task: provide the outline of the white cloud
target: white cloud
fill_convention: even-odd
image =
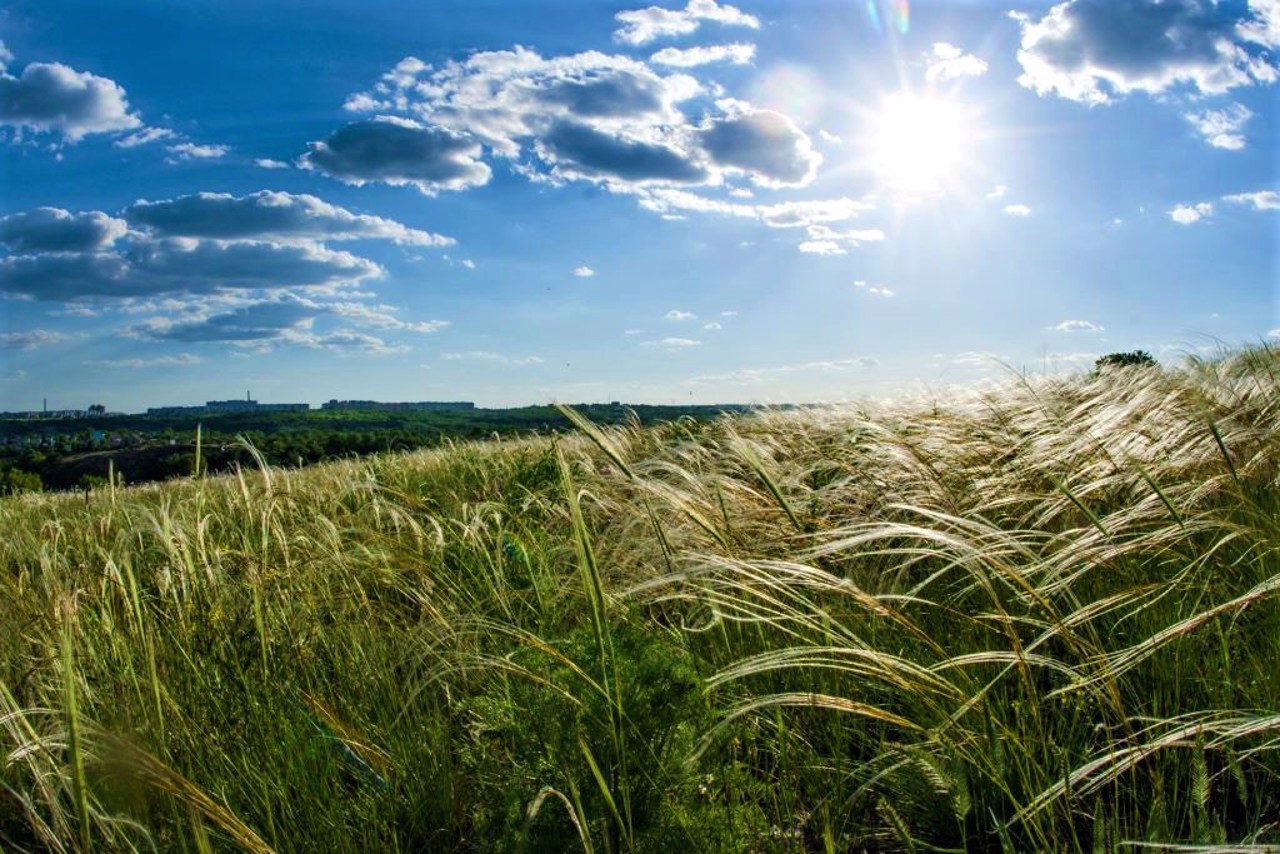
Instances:
[[[1104,331],[1104,327],[1091,321],[1081,320],[1066,320],[1049,328],[1055,331],[1068,332],[1081,332],[1094,333]]]
[[[82,362],[86,366],[114,368],[130,368],[134,369],[160,367],[197,365],[204,361],[198,356],[187,353],[181,353],[150,358],[138,358],[107,360],[94,360]]]
[[[803,253],[832,256],[833,255],[843,255],[847,254],[847,250],[839,244],[831,240],[808,240],[798,244],[799,251]]]
[[[1074,366],[1079,365],[1093,365],[1100,356],[1096,353],[1073,352],[1071,353],[1049,353],[1043,356],[1044,361],[1055,366],[1066,365]]]
[[[756,45],[747,43],[733,43],[721,45],[701,46],[685,49],[665,48],[651,55],[649,62],[654,64],[680,68],[686,68],[724,62],[736,65],[746,64],[752,61],[756,52]]]
[[[725,310],[720,313],[720,316],[725,317],[734,317],[738,316],[739,312],[735,310]]]
[[[867,242],[882,242],[886,237],[881,229],[861,229],[838,231],[824,224],[811,224],[806,227],[806,234],[809,240],[799,246],[802,252],[811,252],[816,251],[820,254],[845,254],[844,246],[856,248]],[[818,250],[805,248],[806,245],[816,245],[824,248]],[[829,247],[835,247],[836,251],[830,251]]]
[[[697,315],[693,313],[680,310],[673,309],[664,316],[666,320],[681,321],[696,319]]]
[[[412,185],[425,195],[433,195],[444,190],[456,191],[486,184],[491,176],[491,168],[479,159],[482,149],[478,142],[454,131],[393,117],[378,117],[372,120],[349,124],[335,131],[325,141],[308,143],[310,149],[298,162],[303,168],[318,171],[351,185],[360,186],[374,181],[395,186]]]
[[[933,43],[931,50],[925,54],[926,68],[926,78],[927,82],[946,81],[964,77],[980,76],[986,73],[988,66],[986,62],[974,55],[965,53],[960,48],[945,42]]]
[[[839,146],[843,146],[843,139],[837,135],[824,130],[819,130],[819,138],[831,145]]]
[[[871,295],[889,298],[895,296],[895,291],[881,285],[871,285],[865,280],[854,280],[853,285],[858,288],[864,289]]]
[[[278,170],[291,168],[290,164],[286,162],[268,158],[256,158],[254,163],[260,168],[271,170]]]
[[[574,277],[585,278],[593,277],[596,275],[596,271],[590,267],[585,265],[576,267],[573,271]]]
[[[539,364],[543,363],[543,359],[537,356],[511,357],[488,351],[469,351],[465,352],[449,352],[440,354],[440,359],[447,361],[475,361],[514,367],[518,367]]]
[[[657,341],[650,341],[642,342],[642,346],[659,346],[664,348],[671,352],[675,352],[702,345],[703,342],[699,340],[679,337],[667,337]]]
[[[704,330],[708,330],[713,331],[722,329],[722,324],[713,321],[703,325]]]
[[[726,172],[744,174],[757,185],[772,188],[807,185],[813,181],[824,158],[813,148],[810,138],[789,117],[774,111],[754,108],[738,102],[720,102],[727,109],[724,117],[703,122],[698,131],[699,142],[718,166]]]
[[[628,336],[632,336],[636,335],[643,334],[643,329],[636,329],[626,329],[623,334]]]
[[[686,385],[719,384],[751,385],[799,373],[836,373],[854,369],[877,367],[880,363],[877,359],[870,357],[858,357],[852,358],[817,361],[766,368],[752,368],[742,369],[722,374],[696,376],[686,381]]]
[[[1273,338],[1280,339],[1280,327],[1268,331],[1267,336]]]
[[[113,81],[55,63],[28,63],[19,78],[0,71],[0,125],[61,134],[68,142],[75,143],[88,134],[117,132],[141,127],[142,122],[138,116],[130,112],[125,90]]]
[[[468,269],[476,270],[476,264],[473,260],[468,258],[464,258],[459,261],[460,265]]]
[[[67,340],[67,336],[61,333],[40,329],[35,329],[23,332],[0,333],[0,350],[30,350]]]
[[[1190,225],[1210,216],[1214,213],[1213,204],[1206,202],[1190,205],[1179,204],[1167,212],[1172,220],[1183,225]]]
[[[1255,114],[1240,103],[1233,103],[1221,110],[1207,110],[1197,113],[1188,113],[1183,116],[1211,146],[1228,150],[1242,150],[1247,142],[1241,131],[1249,119]]]
[[[1243,40],[1269,48],[1280,47],[1280,0],[1249,0],[1249,8],[1253,18],[1238,25],[1237,30]]]
[[[189,142],[185,142],[167,146],[166,150],[172,155],[172,159],[177,160],[217,159],[226,155],[230,150],[229,146],[213,144],[202,145]]]
[[[762,187],[800,186],[811,182],[822,159],[806,132],[785,115],[722,96],[709,109],[704,99],[696,102],[696,115],[686,115],[681,105],[709,92],[699,81],[684,73],[661,74],[641,60],[593,51],[547,58],[520,46],[510,51],[482,51],[435,68],[411,57],[404,60],[369,90],[348,98],[347,109],[381,114],[337,131],[324,142],[313,142],[301,164],[352,182],[417,183],[429,191],[473,187],[489,180],[487,158],[510,158],[514,171],[530,180],[556,185],[568,181],[591,181],[617,193],[658,186],[720,185],[727,176],[742,176]],[[439,188],[438,172],[454,181]],[[694,53],[675,53],[666,57],[694,59]],[[415,177],[411,170],[425,170],[430,174]]]
[[[381,338],[352,330],[341,329],[326,334],[316,335],[305,333],[298,335],[292,339],[292,343],[315,349],[320,349],[343,354],[359,353],[364,355],[385,356],[408,352],[411,348],[406,345],[390,345]]]
[[[1209,96],[1238,87],[1275,81],[1278,69],[1264,56],[1246,48],[1245,41],[1263,42],[1274,19],[1266,18],[1268,26],[1258,27],[1273,5],[1254,1],[1252,11],[1228,9],[1211,0],[1067,0],[1054,6],[1038,21],[1026,14],[1014,14],[1023,31],[1018,59],[1024,71],[1018,82],[1042,95],[1050,94],[1088,104],[1110,103],[1134,91],[1157,95],[1181,85]]]
[[[128,227],[126,221],[95,211],[74,214],[59,208],[41,207],[28,211],[14,213],[0,218],[0,242],[15,253],[52,252],[82,252],[106,249],[126,234]]]
[[[1280,210],[1280,192],[1272,190],[1264,190],[1262,191],[1226,195],[1222,197],[1223,200],[1234,204],[1251,205],[1254,211],[1263,211]]]
[[[0,40],[0,72],[5,71],[8,63],[12,61],[15,57],[13,53],[7,48],[2,40]]]
[[[452,238],[407,227],[395,221],[371,215],[359,215],[310,195],[262,190],[242,197],[221,193],[198,193],[161,201],[139,201],[123,210],[123,216],[135,227],[149,229],[155,236],[265,240],[322,240],[385,239],[401,245],[442,247],[454,244]]]
[[[1031,215],[1032,209],[1028,206],[1024,204],[1010,204],[1002,208],[1007,215],[1018,217],[1027,217]]]
[[[643,9],[622,11],[616,14],[615,19],[623,25],[614,34],[614,40],[633,46],[646,44],[659,38],[688,35],[698,30],[702,22],[712,22],[727,26],[739,26],[758,29],[761,24],[757,18],[731,5],[719,5],[713,0],[690,0],[683,10],[673,10],[652,6]]]
[[[1006,195],[1008,188],[1004,185],[996,185],[993,189],[986,194],[984,198],[991,199],[998,199],[1002,198]]]
[[[989,367],[995,362],[1006,361],[1006,357],[987,351],[982,352],[974,351],[967,351],[952,356],[949,361],[953,364],[967,366],[985,366]]]
[[[148,127],[113,141],[113,145],[122,148],[132,148],[163,140],[175,138],[176,134],[170,129],[159,127]]]

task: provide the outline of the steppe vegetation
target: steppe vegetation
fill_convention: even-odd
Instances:
[[[0,501],[0,848],[39,851],[1063,851],[1278,851],[1280,826],[1280,351],[1260,347],[1171,369],[1138,365],[1069,378],[1011,378],[998,389],[893,403],[730,416],[715,422],[600,428],[581,420],[576,435],[469,443],[297,469],[254,466],[236,474],[74,495],[24,494]]]

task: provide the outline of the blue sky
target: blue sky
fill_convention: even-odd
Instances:
[[[1101,353],[1142,348],[1170,361],[1213,348],[1280,338],[1280,178],[1276,86],[1280,71],[1280,0],[1066,0],[1062,2],[670,2],[653,6],[580,0],[391,2],[201,2],[14,0],[0,17],[0,411],[103,404],[122,411],[254,394],[259,401],[466,399],[493,406],[563,401],[728,402],[837,400],[981,382],[1014,366],[1036,371],[1085,369]]]

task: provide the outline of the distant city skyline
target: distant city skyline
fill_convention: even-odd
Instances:
[[[1104,353],[1145,348],[1164,361],[1280,338],[1280,173],[1276,83],[1280,76],[1280,0],[1014,0],[1010,2],[619,0],[445,0],[428,4],[377,0],[195,0],[191,2],[10,0],[0,18],[0,411],[30,410],[46,397],[62,406],[104,401],[124,412],[251,388],[262,401],[471,400],[484,407],[620,399],[635,403],[823,402],[992,382],[1010,366],[1037,371],[1082,370]]]

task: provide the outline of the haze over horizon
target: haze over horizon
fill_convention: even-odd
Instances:
[[[247,2],[14,0],[0,17],[0,411],[106,405],[116,412],[239,397],[247,388],[262,402],[470,400],[482,406],[620,400],[632,403],[820,402],[999,378],[1005,364],[1036,370],[1085,369],[1104,353],[1142,348],[1163,359],[1280,339],[1280,148],[1277,136],[1280,0],[1065,0],[1061,2],[640,2]]]

